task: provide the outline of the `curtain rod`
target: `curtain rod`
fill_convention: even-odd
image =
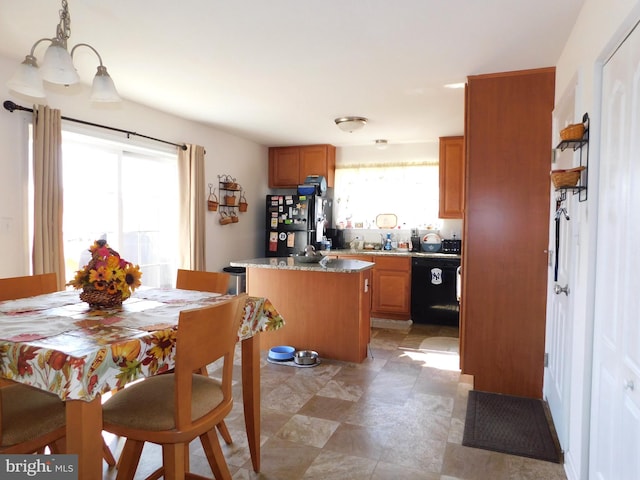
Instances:
[[[126,130],[103,125],[86,121],[63,116],[61,116],[61,119],[87,125],[101,128],[126,134],[128,139],[132,135],[167,144],[181,148],[183,150],[187,150],[187,146],[184,144],[178,144],[160,139],[144,135],[134,132]],[[17,110],[29,112],[33,112],[33,109],[18,105],[11,101],[8,100],[3,103],[4,108],[10,112]]]

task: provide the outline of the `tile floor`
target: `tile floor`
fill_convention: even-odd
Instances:
[[[371,355],[361,365],[322,359],[320,364],[311,368],[298,368],[268,363],[264,351],[261,372],[262,412],[262,439],[261,472],[257,475],[252,469],[245,433],[239,381],[235,381],[233,410],[226,421],[235,443],[222,445],[233,479],[296,480],[300,479],[345,480],[418,480],[566,480],[562,465],[461,446],[468,390],[472,389],[472,379],[458,372],[457,328],[421,325],[389,329],[383,322],[383,328],[372,329]],[[143,478],[155,469],[161,461],[159,446],[146,444],[136,478]],[[211,477],[211,472],[198,442],[193,442],[191,461],[192,471]],[[116,456],[122,446],[122,439],[106,437]],[[114,479],[117,471],[105,467],[104,479]],[[237,348],[235,378],[239,380],[239,348]]]

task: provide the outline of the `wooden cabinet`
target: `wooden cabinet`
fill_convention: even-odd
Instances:
[[[320,145],[276,147],[269,148],[269,188],[294,188],[303,183],[307,176],[312,175],[324,176],[328,187],[333,187],[334,183],[336,148],[332,145]]]
[[[455,136],[453,137],[440,137],[439,150],[439,217],[444,219],[463,218],[464,198],[464,183],[465,161],[464,136]]]
[[[376,263],[372,271],[371,290],[371,316],[381,318],[400,320],[409,320],[411,316],[411,256],[385,256],[379,255],[339,254],[336,258],[359,260]]]
[[[370,283],[371,269],[348,273],[248,267],[247,272],[247,290],[250,295],[267,297],[275,305],[286,322],[285,327],[276,331],[264,332],[260,336],[260,346],[263,351],[277,345],[291,345],[299,350],[308,349],[317,351],[320,357],[350,362],[362,362],[367,356],[367,346],[370,341],[370,289],[366,287]]]
[[[411,303],[410,299],[411,289],[411,257],[387,257],[379,256],[374,258],[376,265],[373,270],[372,291],[372,315],[376,317],[405,320],[409,320],[411,316],[410,309]]]
[[[462,258],[461,341],[461,364],[463,372],[474,376],[474,389],[537,398],[542,398],[548,261],[550,186],[549,180],[555,68],[468,77],[465,137],[466,154],[464,221],[464,237]]]

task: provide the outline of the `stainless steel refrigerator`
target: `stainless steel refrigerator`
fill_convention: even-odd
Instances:
[[[284,257],[303,252],[306,245],[314,245],[318,250],[325,234],[325,229],[330,221],[331,198],[314,194],[304,195],[299,193],[288,195],[266,195],[266,236],[265,257]]]

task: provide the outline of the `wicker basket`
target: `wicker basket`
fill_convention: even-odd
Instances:
[[[220,217],[219,222],[221,225],[225,225],[229,224],[233,222],[232,218],[225,212],[220,212]]]
[[[575,124],[569,125],[560,131],[560,138],[565,141],[572,140],[580,140],[584,137],[585,127],[583,123],[578,123],[580,124]]]
[[[112,308],[121,305],[123,301],[121,292],[119,291],[114,294],[110,294],[105,291],[101,291],[90,288],[85,288],[80,294],[80,299],[89,304],[91,308]]]
[[[571,169],[565,170],[555,170],[551,172],[551,177],[553,184],[555,188],[572,187],[576,186],[580,178],[581,172],[586,168],[583,166]]]

